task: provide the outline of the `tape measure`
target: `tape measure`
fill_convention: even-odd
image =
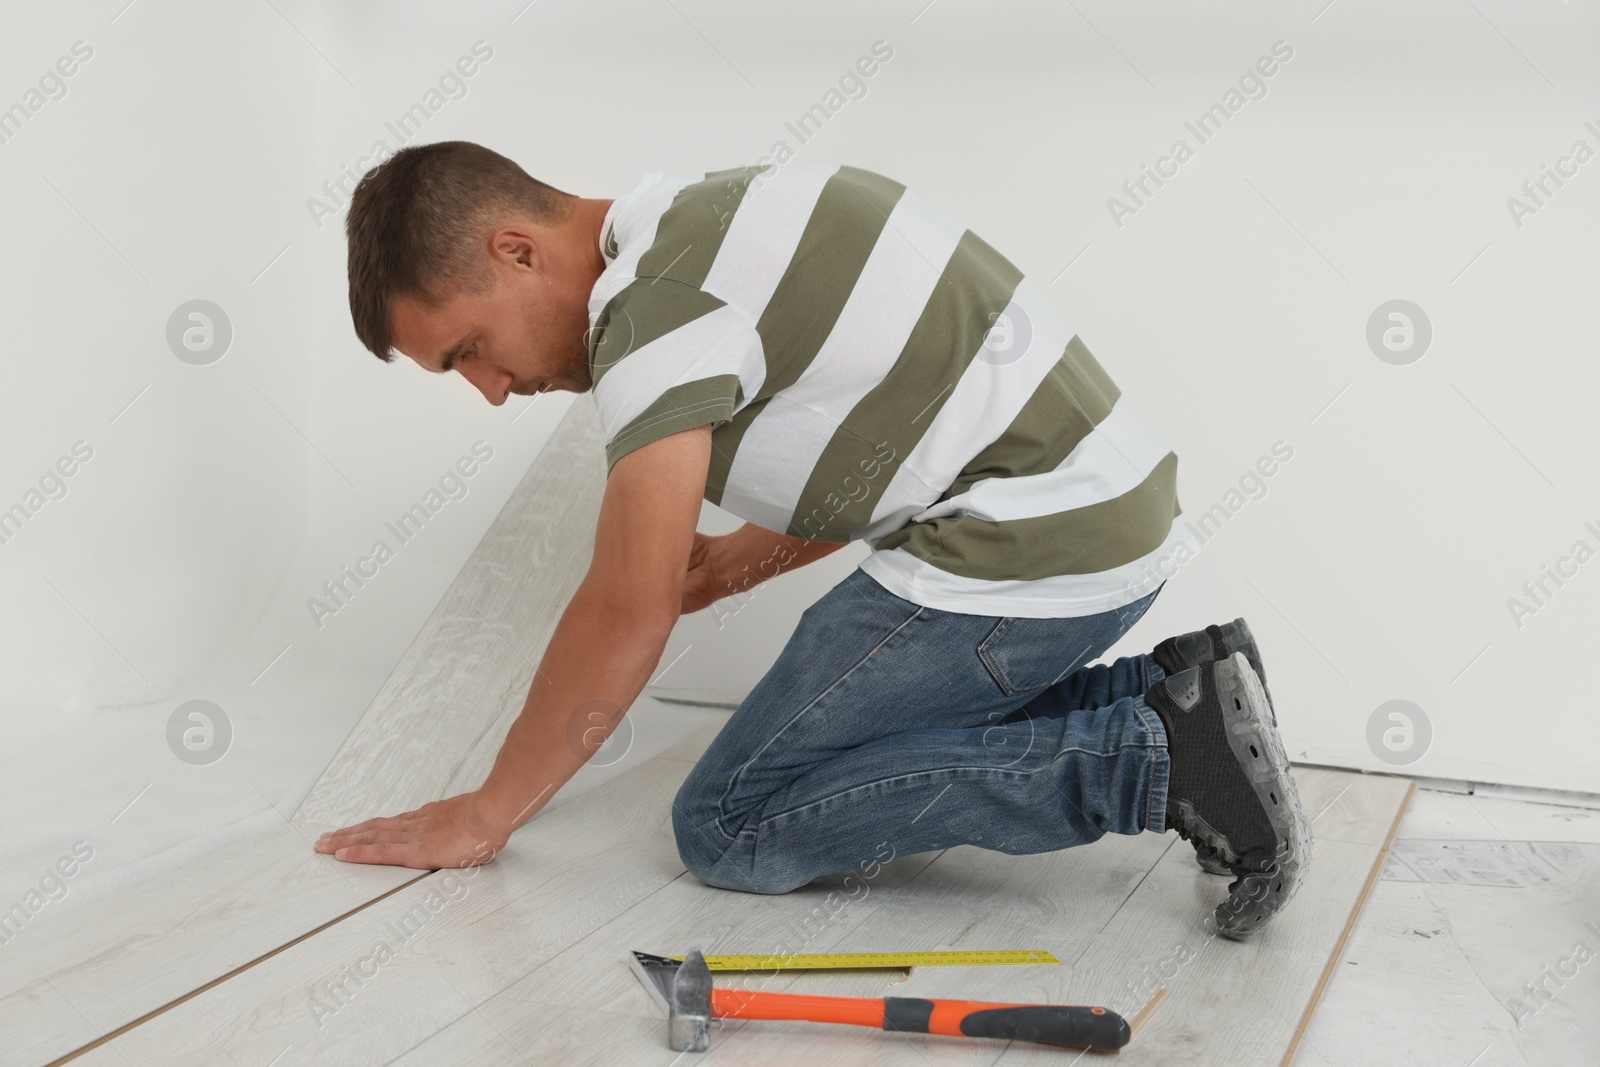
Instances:
[[[705,961],[711,971],[906,969],[919,966],[978,966],[1003,965],[1059,964],[1060,960],[1047,950],[975,950],[816,954],[743,955],[705,955]],[[673,956],[674,960],[682,960],[683,956]]]

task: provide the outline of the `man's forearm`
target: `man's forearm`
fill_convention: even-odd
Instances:
[[[720,554],[717,564],[718,572],[733,592],[742,592],[781,573],[803,566],[844,547],[849,541],[818,541],[783,535],[747,522],[743,527],[718,539]]]
[[[533,679],[524,708],[510,728],[491,771],[479,792],[484,816],[509,833],[542,808],[581,767],[610,733],[650,679],[671,632],[671,623],[644,621],[626,616],[589,588],[583,585],[563,613]]]

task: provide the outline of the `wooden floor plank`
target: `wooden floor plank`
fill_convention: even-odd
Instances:
[[[711,889],[682,870],[671,829],[670,799],[713,728],[683,746],[530,821],[495,862],[472,873],[436,872],[182,1003],[82,1057],[82,1063],[265,1064],[500,1063],[673,1063],[660,1013],[624,965],[626,950],[817,951],[1010,947],[1050,949],[1066,962],[1054,967],[925,968],[898,982],[882,973],[785,975],[749,981],[755,987],[798,991],[1106,1004],[1131,1016],[1159,984],[1172,992],[1118,1063],[1276,1062],[1288,1046],[1399,811],[1402,780],[1323,770],[1296,772],[1317,836],[1315,872],[1289,910],[1248,943],[1216,938],[1209,927],[1209,910],[1225,896],[1227,880],[1199,871],[1191,847],[1172,834],[1110,835],[1090,846],[1031,856],[1008,856],[968,847],[895,859],[852,884],[841,874],[786,895],[764,896]],[[1061,1062],[1061,1050],[807,1024],[761,1022],[722,1026],[705,1064],[793,1063],[800,1052],[808,1064],[1006,1065]]]
[[[1404,790],[1395,806],[1393,819],[1352,905],[1344,927],[1331,949],[1316,983],[1309,996],[1294,1029],[1293,1036],[1280,1062],[1281,1067],[1287,1067],[1295,1060],[1297,1048],[1310,1043],[1307,1034],[1315,1013],[1345,954],[1359,919],[1379,878],[1409,805],[1416,792],[1415,783],[1396,780],[1388,784],[1392,786],[1405,785]]]
[[[345,825],[369,817],[373,811],[401,811],[478,787],[488,773],[502,738],[524,706],[533,674],[561,616],[592,560],[594,529],[605,484],[603,433],[592,395],[577,395],[552,435],[367,710],[295,813],[296,820]]]
[[[1326,768],[1298,769],[1294,771],[1297,784],[1302,785],[1313,777],[1319,782],[1337,783],[1338,788],[1332,802],[1313,805],[1307,799],[1306,810],[1311,819],[1315,841],[1336,840],[1374,845],[1382,845],[1390,836],[1396,811],[1405,806],[1406,799],[1415,786],[1411,780],[1403,777],[1338,771]],[[1327,791],[1319,788],[1319,800]]]
[[[1264,978],[1237,967],[1246,956],[1266,956],[1263,974],[1274,967],[1302,974],[1302,987],[1272,991],[1266,1010],[1277,1014],[1280,1039],[1304,1004],[1304,982],[1314,984],[1332,936],[1312,914],[1272,942],[1223,943],[1202,959],[1210,909],[1225,895],[1227,880],[1200,872],[1190,846],[1171,835],[1106,836],[1092,846],[1033,856],[1006,856],[967,847],[949,849],[905,878],[905,860],[885,866],[878,891],[831,909],[826,894],[843,890],[841,879],[826,879],[790,895],[764,897],[707,889],[685,874],[478,1007],[474,1018],[451,1025],[475,1033],[483,1019],[528,1062],[562,1062],[551,1057],[575,1056],[574,1062],[669,1062],[658,1010],[623,964],[628,948],[673,954],[691,946],[720,952],[855,951],[1012,947],[1046,947],[1068,962],[1060,967],[926,969],[899,983],[883,974],[796,974],[746,981],[750,987],[854,995],[937,995],[1037,1002],[1112,1004],[1130,1016],[1171,966],[1122,951],[1150,927],[1186,934],[1193,957],[1178,964],[1234,992]],[[803,1024],[735,1023],[715,1037],[707,1063],[793,1063],[802,1044],[807,1064],[987,1064],[1014,1056],[1004,1043],[895,1035]],[[1361,777],[1321,771],[1297,776],[1309,808],[1340,818],[1382,807],[1349,795]],[[1361,867],[1374,847],[1333,840],[1330,867]],[[584,1027],[607,1026],[603,1055],[585,1045]],[[436,1050],[450,1048],[449,1029],[427,1043]],[[643,1032],[616,1021],[627,1017],[649,1023]],[[1060,1063],[1060,1049],[1036,1051]]]
[[[935,995],[1055,1003],[1102,1003],[1133,1015],[1159,984],[1197,1001],[1197,1006],[1163,1007],[1168,1034],[1156,1027],[1117,1062],[1208,1062],[1217,1054],[1278,1057],[1348,911],[1328,908],[1350,887],[1336,872],[1370,871],[1377,847],[1340,839],[1326,842],[1327,885],[1306,893],[1273,933],[1243,944],[1213,937],[1205,919],[1226,892],[1227,880],[1198,870],[1191,847],[1174,836],[1149,833],[1038,856],[1001,856],[974,848],[950,848],[910,877],[887,881],[804,941],[793,934],[802,914],[825,901],[834,879],[779,898],[722,893],[684,876],[526,976],[426,1045],[448,1050],[453,1027],[476,1032],[483,1020],[523,1058],[484,1062],[675,1062],[665,1048],[661,1014],[622,963],[627,948],[679,953],[689,945],[729,952],[1045,947],[1059,954],[1065,965],[1010,968],[926,968],[903,981],[884,974],[785,974],[751,987],[849,995]],[[1062,1050],[778,1022],[749,1022],[716,1032],[706,1064],[791,1064],[802,1056],[805,1064],[963,1064],[1062,1063]],[[1383,807],[1349,795],[1352,789],[1392,790],[1387,782],[1336,773],[1308,773],[1300,778],[1302,798],[1357,838],[1356,813]],[[1230,1013],[1259,1016],[1242,1021],[1246,1039],[1216,1044],[1216,1031],[1236,1025]],[[1189,1028],[1196,1016],[1207,1023],[1197,1034]]]
[[[393,1062],[393,1067],[541,1067],[616,1067],[625,1062],[630,1067],[690,1067],[682,1054],[667,1050],[664,1021],[572,1008],[548,1012],[522,1004],[510,1004],[494,1012],[480,1008],[430,1037]],[[623,1062],[616,1057],[619,1037],[628,1047],[640,1049],[640,1056]]]
[[[665,1017],[620,1016],[497,998],[480,1012],[525,1057],[517,1063],[567,1065],[566,1055],[576,1055],[571,1063],[610,1067],[623,1064],[651,1067],[839,1067],[991,1067],[1004,1050],[1005,1042],[985,1039],[931,1039],[854,1026],[774,1021],[713,1021],[708,1053],[692,1056],[668,1050]],[[1057,1067],[1073,1060],[1057,1051]],[[840,993],[853,994],[847,979],[840,984]]]
[[[1101,1001],[1129,1015],[1158,987],[1168,988],[1169,994],[1136,1041],[1117,1056],[1121,1064],[1277,1063],[1293,1045],[1307,1020],[1306,1009],[1321,993],[1329,959],[1342,951],[1343,939],[1410,793],[1411,783],[1402,779],[1323,770],[1315,773],[1295,771],[1303,798],[1326,795],[1331,787],[1338,798],[1316,819],[1312,873],[1288,908],[1248,942],[1236,942],[1218,936],[1205,916],[1226,894],[1226,879],[1197,873],[1186,845],[1165,855],[1088,952],[1074,961],[1076,970],[1096,976],[1104,991]],[[1000,1059],[1004,1067],[1057,1062],[1046,1052],[1017,1044]],[[1355,812],[1370,813],[1372,826],[1358,830]],[[1338,836],[1324,837],[1318,828],[1326,817]]]
[[[655,759],[561,807],[548,809],[516,832],[511,846],[475,872],[437,871],[306,941],[300,942],[116,1038],[111,1045],[132,1064],[268,1064],[285,1067],[297,1064],[381,1064],[401,1055],[602,925],[682,875],[668,821],[670,797],[689,767],[684,762]],[[461,947],[469,942],[477,950],[468,956]]]
[[[680,742],[669,747],[660,753],[660,757],[693,763],[697,761],[700,754],[704,752],[724,724],[718,723],[694,733]]]
[[[521,710],[534,668],[571,594],[587,568],[605,473],[602,433],[592,398],[580,395],[573,403],[452,584],[291,822],[94,906],[75,912],[6,946],[4,975],[0,979],[0,1064],[39,1064],[119,1028],[424,873],[398,868],[344,864],[311,851],[317,833],[383,812],[404,810],[481,784],[510,720]]]
[[[172,873],[155,878],[26,932],[5,946],[0,982],[0,1064],[37,1066],[115,1030],[423,874],[398,868],[347,865],[312,852],[311,843],[324,827],[286,824],[234,844]]]
[[[628,952],[635,950],[674,955],[695,946],[708,953],[842,952],[847,943],[853,951],[860,942],[862,925],[887,901],[908,890],[939,854],[930,853],[882,865],[872,879],[846,882],[848,875],[832,876],[785,895],[765,896],[709,888],[687,873],[593,932],[571,949],[538,967],[499,994],[507,999],[553,1006],[590,1008],[613,1014],[659,1018],[659,1011],[626,964]],[[792,974],[775,985],[759,985],[765,989],[789,984]]]

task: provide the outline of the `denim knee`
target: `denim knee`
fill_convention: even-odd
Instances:
[[[720,861],[729,844],[717,824],[718,803],[715,793],[709,789],[698,764],[680,786],[672,805],[672,824],[680,858],[689,872],[707,882],[705,875]]]
[[[682,784],[673,803],[672,822],[678,853],[686,869],[705,884],[718,888],[761,894],[782,894],[790,891],[805,881],[796,882],[792,874],[781,870],[781,864],[758,865],[761,869],[738,869],[738,864],[724,864],[727,854],[738,842],[727,837],[719,823],[721,787],[708,775],[698,774],[698,766]]]

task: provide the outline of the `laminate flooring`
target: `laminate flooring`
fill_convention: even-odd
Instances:
[[[1317,838],[1317,871],[1285,914],[1248,943],[1213,937],[1205,922],[1227,881],[1199,871],[1189,846],[1172,835],[1109,836],[1090,846],[1033,856],[1005,856],[966,847],[897,858],[855,884],[834,877],[779,897],[706,888],[679,864],[670,828],[670,797],[715,726],[524,826],[492,865],[466,872],[432,872],[74,1058],[81,1064],[228,1064],[671,1063],[662,1018],[624,963],[629,949],[678,953],[690,945],[721,952],[1045,948],[1064,962],[1053,966],[922,969],[903,980],[882,973],[781,975],[762,988],[1103,1004],[1133,1016],[1158,986],[1170,992],[1119,1059],[1134,1063],[1277,1062],[1291,1055],[1413,787],[1402,779],[1310,768],[1297,774]],[[720,1027],[707,1063],[1057,1064],[1076,1052],[986,1040],[962,1040],[796,1023],[747,1023]]]
[[[380,813],[406,810],[480,784],[510,723],[522,708],[533,673],[559,618],[588,567],[605,479],[603,434],[592,396],[578,396],[362,716],[290,819],[185,867],[150,879],[123,894],[24,930],[0,952],[0,1065],[49,1061],[117,1030],[427,873],[340,863],[310,851],[318,833]]]

